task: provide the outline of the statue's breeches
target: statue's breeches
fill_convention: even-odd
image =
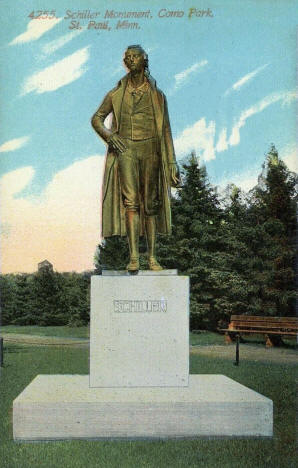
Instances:
[[[156,137],[144,140],[131,140],[123,137],[127,150],[119,155],[119,168],[121,191],[124,205],[126,210],[133,211],[139,211],[141,204],[143,204],[145,216],[150,216],[157,215],[160,206],[159,185],[160,157],[158,153],[158,146]]]

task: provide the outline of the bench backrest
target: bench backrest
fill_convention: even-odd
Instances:
[[[244,327],[251,329],[260,329],[283,330],[285,329],[294,331],[298,330],[298,318],[294,317],[265,317],[259,316],[237,315],[232,315],[230,320],[229,329],[240,329]]]

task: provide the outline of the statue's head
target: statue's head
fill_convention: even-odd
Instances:
[[[148,56],[144,49],[139,45],[131,45],[129,46],[128,46],[125,52],[124,58],[124,62],[129,71],[134,72],[140,71],[143,69],[148,76],[149,72],[149,67]]]

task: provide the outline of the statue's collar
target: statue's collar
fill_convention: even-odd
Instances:
[[[130,74],[129,73],[127,74],[119,80],[118,85],[126,87],[127,83],[129,79]],[[146,79],[147,79],[149,83],[152,88],[156,88],[156,80],[150,75],[146,75]]]

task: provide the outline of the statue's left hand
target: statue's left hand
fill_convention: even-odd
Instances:
[[[173,163],[172,165],[171,163],[169,167],[170,171],[170,183],[172,187],[176,187],[181,183],[179,169],[177,163]]]

